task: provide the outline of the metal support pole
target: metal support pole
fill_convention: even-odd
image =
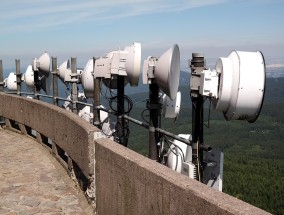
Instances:
[[[153,83],[149,85],[149,102],[150,116],[149,135],[149,157],[150,159],[158,161],[158,142],[160,141],[159,134],[159,133],[154,129],[159,127],[159,121],[161,113],[159,102],[159,88],[157,84]]]
[[[20,60],[18,59],[15,60],[16,66],[16,74],[17,90],[17,95],[21,96],[21,80],[20,65]]]
[[[4,86],[3,73],[3,69],[2,60],[0,60],[0,92],[3,92],[4,90]],[[0,125],[1,125],[5,124],[5,120],[3,116],[0,116]]]
[[[127,147],[128,141],[127,129],[127,125],[124,118],[123,117],[125,111],[124,102],[124,87],[125,77],[123,76],[119,76],[118,74],[117,79],[117,127],[116,125],[117,136],[119,139],[119,143]]]
[[[54,58],[53,56],[52,61],[52,67],[53,83],[53,104],[58,106],[58,83],[57,68],[57,58]]]
[[[3,92],[4,88],[3,75],[3,69],[2,60],[0,60],[0,92]]]
[[[75,58],[71,58],[71,71],[72,75],[71,80],[74,79],[74,81],[72,83],[71,100],[72,98],[72,109],[73,113],[78,113],[77,107],[78,95],[77,83],[76,83],[75,79],[77,79],[77,59]]]
[[[93,123],[96,127],[100,128],[101,124],[100,119],[100,108],[99,110],[100,104],[100,79],[94,77],[94,86],[93,103],[93,117],[94,115]],[[94,57],[93,59],[93,73],[95,70],[95,63],[96,59]]]
[[[34,73],[34,86],[35,84],[34,91],[35,99],[39,100],[40,96],[37,94],[40,94],[41,87],[39,81],[39,75],[37,70],[35,70]]]
[[[203,152],[202,148],[204,140],[203,139],[203,105],[204,101],[203,100],[203,96],[199,94],[200,76],[201,73],[204,69],[205,65],[204,56],[199,53],[193,53],[191,63],[191,89],[192,111],[192,163],[196,166],[197,170],[197,180],[203,182],[203,171],[204,167],[203,162]]]

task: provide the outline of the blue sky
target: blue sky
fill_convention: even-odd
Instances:
[[[57,56],[59,64],[69,57],[78,57],[78,66],[84,66],[89,58],[101,56],[107,52],[130,45],[134,42],[142,42],[142,61],[150,55],[159,56],[176,42],[180,46],[182,65],[191,57],[191,52],[203,52],[208,61],[214,61],[219,57],[228,55],[231,50],[253,51],[258,50],[262,51],[269,64],[284,64],[284,0],[278,0],[102,0],[1,0],[0,9],[0,57],[3,61],[3,67],[14,67],[14,59],[21,59],[21,64],[24,68],[30,63],[33,57],[39,57],[45,50],[53,56]]]

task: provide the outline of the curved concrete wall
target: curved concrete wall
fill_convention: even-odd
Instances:
[[[0,93],[0,115],[17,122],[30,127],[40,133],[49,138],[65,151],[76,163],[87,178],[94,173],[94,161],[94,152],[93,148],[94,132],[99,131],[96,127],[78,117],[78,116],[59,107],[40,101],[17,96]]]
[[[51,139],[58,145],[67,152],[70,157],[77,163],[86,177],[92,175],[94,179],[91,190],[95,191],[95,205],[97,214],[168,214],[256,214],[268,214],[268,213],[237,199],[225,194],[207,187],[203,184],[177,173],[166,167],[132,151],[108,139],[103,139],[93,138],[101,132],[90,124],[73,114],[53,105],[39,101],[11,95],[0,93],[0,115],[28,126],[43,134]]]

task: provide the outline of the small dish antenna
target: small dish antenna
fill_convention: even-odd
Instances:
[[[85,95],[88,98],[93,98],[94,86],[93,66],[94,64],[93,65],[94,60],[93,59],[89,59],[83,70],[83,71],[81,75],[81,80]]]
[[[23,79],[26,84],[27,90],[30,91],[34,91],[34,72],[32,68],[32,65],[29,65],[26,70],[26,71],[23,76]]]
[[[126,55],[125,69],[127,73],[126,79],[127,79],[131,86],[138,86],[139,78],[140,74],[141,62],[141,44],[139,43],[134,43],[133,45],[125,48],[124,52],[128,53]]]
[[[8,89],[10,91],[17,91],[17,77],[15,73],[10,73],[6,79],[4,79],[4,87]]]
[[[67,60],[65,61],[58,67],[58,71],[57,73],[60,80],[64,83],[65,81],[65,75],[66,73],[70,73],[71,74],[70,62],[71,61]],[[68,71],[69,69],[70,71],[70,72]]]
[[[45,53],[41,55],[38,59],[36,58],[33,59],[32,64],[32,70],[38,74],[34,75],[35,79],[35,83],[37,86],[38,90],[41,89],[47,94],[50,94],[52,85],[51,83],[52,81],[52,77],[50,73],[50,67],[51,59],[49,54],[45,52]]]
[[[177,94],[179,84],[180,70],[180,54],[178,44],[174,44],[172,48],[169,49],[158,58],[150,56],[147,60],[144,61],[143,70],[143,84],[151,84],[155,80],[159,86],[166,95],[170,97],[170,99],[174,100]]]
[[[33,59],[32,66],[33,71],[37,71],[41,73],[47,77],[50,75],[50,64],[51,60],[50,56],[46,51],[45,53],[41,55],[38,59],[36,58]]]

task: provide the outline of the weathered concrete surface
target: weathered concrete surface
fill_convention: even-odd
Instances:
[[[94,183],[89,191],[96,192],[96,207],[98,214],[179,214],[269,214],[264,211],[227,195],[209,188],[202,184],[177,173],[134,152],[108,139],[97,139],[94,144],[94,137],[99,138],[100,131],[74,114],[52,105],[39,101],[0,93],[0,115],[30,127],[49,138],[67,152],[80,168],[86,177],[92,175]],[[0,174],[0,182],[11,174],[12,179],[6,182],[11,183],[3,189],[0,183],[0,199],[3,193],[9,194],[15,192],[10,198],[9,204],[16,204],[15,208],[22,205],[27,208],[31,206],[37,207],[49,199],[38,185],[38,191],[26,195],[36,195],[40,200],[25,198],[18,198],[16,192],[28,192],[25,178],[30,179],[28,175],[23,174],[19,182],[11,180],[17,178],[18,171],[11,172],[7,170],[6,174]],[[38,184],[44,186],[47,181],[57,180],[57,176],[52,174],[39,175]],[[13,160],[17,153],[4,152],[2,160]],[[26,165],[36,173],[41,167],[35,163]],[[8,208],[5,201],[0,203],[0,210]],[[21,146],[10,144],[12,152]],[[31,148],[27,150],[29,155],[36,154]],[[1,168],[0,173],[9,162],[6,162]],[[19,153],[26,149],[21,148]],[[13,137],[9,142],[13,143]],[[45,163],[50,164],[47,160]]]
[[[32,128],[38,132],[48,137],[60,147],[65,150],[72,159],[80,168],[87,178],[93,174],[94,167],[93,166],[93,145],[94,133],[95,131],[100,132],[97,128],[79,117],[78,116],[59,107],[40,101],[17,96],[0,93],[0,115]]]
[[[97,208],[98,214],[161,214],[165,215],[170,214],[219,214],[251,214],[256,215],[269,213],[223,193],[214,190],[196,181],[177,173],[162,165],[157,163],[107,139],[98,139],[95,145],[95,160]]]
[[[4,130],[0,128],[0,214],[21,214],[25,215],[34,214],[64,214],[75,215],[92,214],[92,209],[85,199],[79,188],[75,187],[75,183],[70,178],[65,170],[59,165],[54,157],[38,143],[24,135],[13,132],[9,130]]]

